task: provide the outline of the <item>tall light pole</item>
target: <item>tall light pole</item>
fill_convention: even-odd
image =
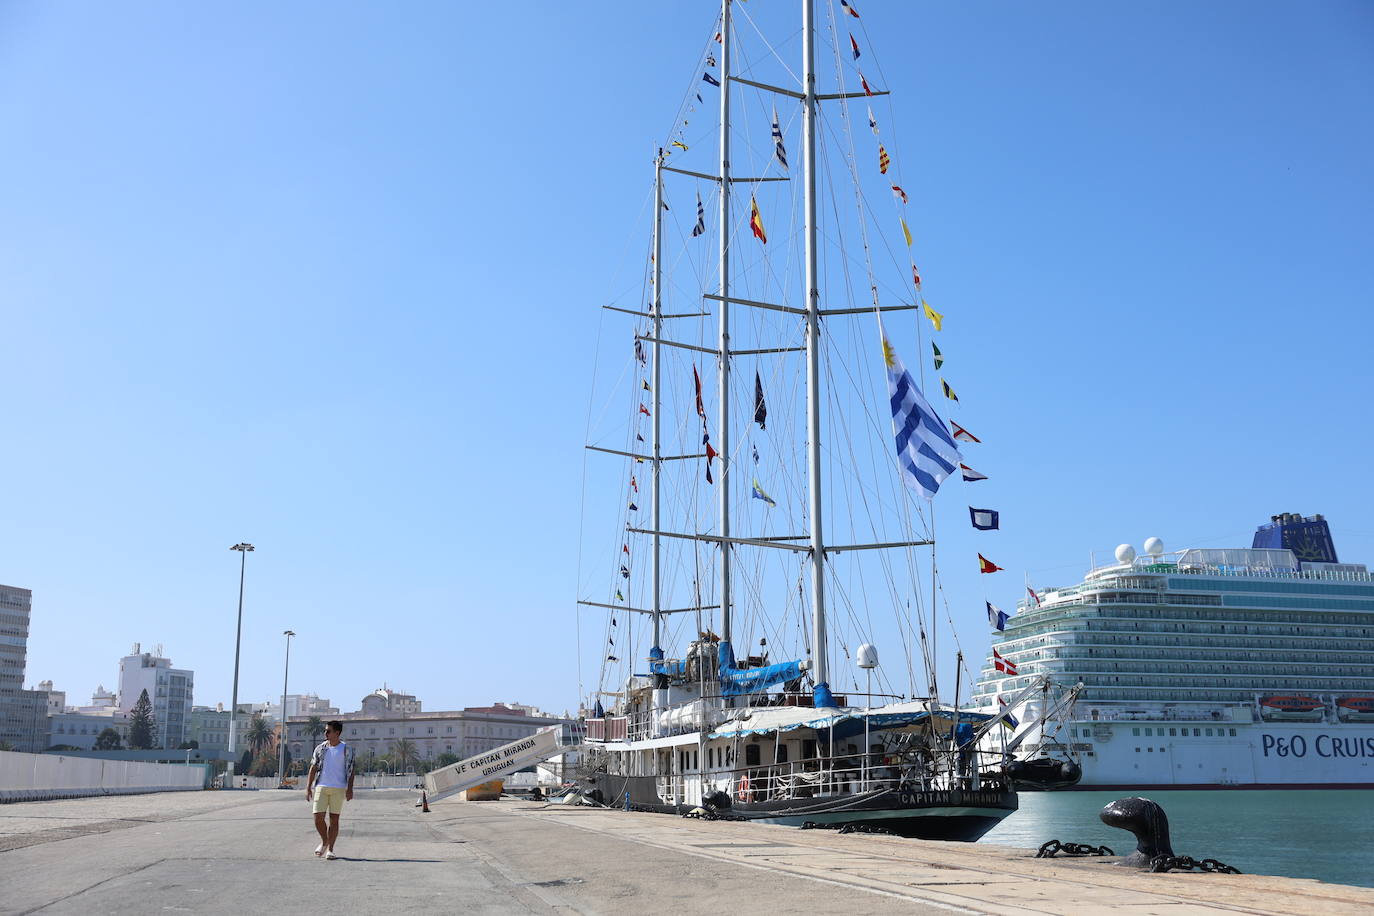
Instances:
[[[230,758],[228,765],[228,773],[231,779],[235,770],[237,747],[236,743],[237,729],[237,700],[241,642],[241,633],[244,581],[246,565],[246,553],[254,551],[254,546],[244,541],[232,546],[231,550],[239,551],[241,555],[241,572],[236,633],[236,645],[229,729],[229,743],[228,747]]]
[[[286,649],[281,714],[281,731],[279,741],[279,783],[284,787],[286,775],[285,768],[287,733],[287,715],[286,708],[287,686],[289,674],[289,663],[290,641],[292,637],[296,635],[293,631],[288,629],[282,632],[286,639]]]

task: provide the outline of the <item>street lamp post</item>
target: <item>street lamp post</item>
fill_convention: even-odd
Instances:
[[[297,634],[288,629],[282,632],[286,639],[286,649],[281,714],[281,731],[279,741],[279,784],[285,788],[286,770],[287,714],[286,709],[287,687],[289,672],[290,639]]]
[[[246,553],[254,551],[254,546],[244,541],[232,546],[231,550],[239,551],[241,555],[241,572],[236,633],[236,645],[229,729],[229,742],[228,747],[230,758],[227,771],[231,782],[235,771],[237,747],[236,741],[237,731],[237,699],[240,659],[242,614],[244,585],[244,577],[246,566]]]

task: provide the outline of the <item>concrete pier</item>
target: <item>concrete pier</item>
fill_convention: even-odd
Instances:
[[[345,811],[335,862],[314,858],[316,839],[303,793],[278,791],[184,793],[0,805],[0,914],[139,913],[162,910],[233,914],[271,910],[307,913],[427,911],[629,913],[663,910],[719,915],[726,907],[854,913],[1094,914],[1114,911],[1185,916],[1198,913],[1349,914],[1374,912],[1374,890],[1255,875],[1149,874],[1115,868],[1105,859],[1035,860],[1030,850],[856,835],[512,801],[436,803],[428,816],[415,809],[415,794],[404,790],[360,791]]]

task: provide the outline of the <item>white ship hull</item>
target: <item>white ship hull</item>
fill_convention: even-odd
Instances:
[[[1229,722],[1221,724],[1135,721],[1080,721],[1069,723],[1077,735],[1071,740],[1084,774],[1076,789],[1223,788],[1374,788],[1374,723],[1339,722]]]

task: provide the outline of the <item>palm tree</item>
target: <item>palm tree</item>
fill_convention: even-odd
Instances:
[[[325,730],[325,725],[321,717],[317,715],[313,715],[308,718],[306,725],[306,732],[314,743],[318,744]]]
[[[256,754],[261,754],[272,745],[275,737],[273,729],[260,714],[256,714],[252,719],[245,736],[249,746]]]
[[[415,744],[408,739],[401,738],[392,744],[391,751],[397,762],[397,769],[402,773],[407,772],[409,766],[418,756]]]

